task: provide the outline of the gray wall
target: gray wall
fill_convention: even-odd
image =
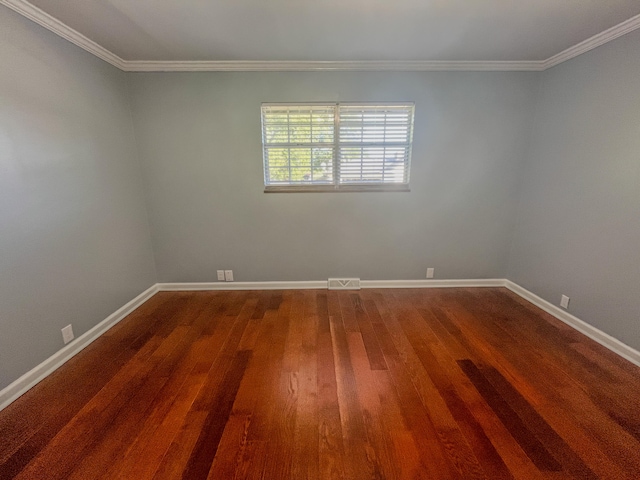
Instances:
[[[154,283],[155,276],[148,224],[141,189],[125,74],[0,5],[0,390],[63,347],[60,329],[71,322],[78,337]]]
[[[426,267],[435,267],[438,278],[487,278],[504,276],[515,215],[517,180],[532,122],[537,75],[530,73],[332,73],[137,73],[130,76],[135,127],[146,182],[159,282],[215,282],[217,269],[233,269],[236,281],[293,280],[321,280],[333,276],[353,276],[365,279],[424,279]],[[260,112],[260,102],[305,102],[309,101],[415,101],[416,111],[410,193],[348,193],[264,194],[263,189]]]
[[[557,305],[563,293],[571,298],[569,312],[637,349],[640,345],[640,32],[636,31],[543,73],[530,154],[524,171],[518,223],[511,253],[508,278]]]

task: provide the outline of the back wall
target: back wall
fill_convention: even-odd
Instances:
[[[235,281],[300,280],[322,280],[334,276],[351,276],[366,279],[424,279],[426,267],[436,267],[436,278],[504,278],[514,219],[519,175],[532,124],[537,80],[536,73],[436,72],[319,72],[237,73],[199,72],[191,73],[134,73],[129,77],[135,130],[144,174],[159,282],[215,282],[217,269],[234,269]],[[317,101],[415,101],[415,130],[410,193],[263,193],[260,102],[312,102]]]

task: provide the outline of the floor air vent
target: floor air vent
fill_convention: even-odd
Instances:
[[[360,290],[360,278],[328,278],[328,290]]]

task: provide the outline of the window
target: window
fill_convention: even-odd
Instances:
[[[262,132],[265,191],[305,191],[408,190],[413,127],[414,104],[262,104]]]

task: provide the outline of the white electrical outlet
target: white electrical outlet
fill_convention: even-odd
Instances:
[[[220,281],[225,281],[225,271],[223,270],[217,270],[217,280]]]
[[[65,344],[69,343],[70,341],[74,339],[74,335],[72,327],[72,325],[71,324],[61,329],[64,343]]]
[[[434,268],[429,268],[427,269],[426,278],[434,278]]]
[[[228,282],[232,282],[234,281],[233,272],[232,270],[225,270],[224,273],[224,280]]]
[[[568,309],[570,299],[568,296],[564,295],[561,296],[560,306],[566,309]]]

